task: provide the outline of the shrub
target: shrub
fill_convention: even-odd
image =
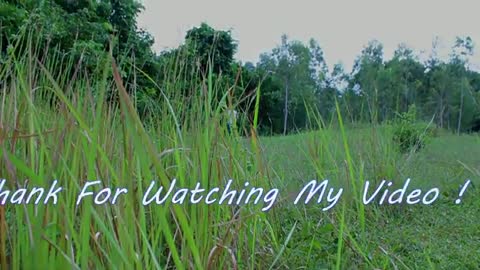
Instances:
[[[416,121],[416,109],[415,105],[411,105],[408,111],[397,115],[397,117],[394,122],[393,140],[399,148],[400,152],[405,153],[413,150],[414,152],[417,151],[425,146],[429,137],[430,137],[433,130],[429,126],[428,124],[421,123]]]

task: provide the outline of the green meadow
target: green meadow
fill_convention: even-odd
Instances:
[[[433,187],[438,187],[441,192],[439,199],[431,205],[366,205],[362,212],[350,205],[343,209],[341,203],[328,212],[322,212],[313,200],[306,206],[298,206],[286,205],[279,215],[285,236],[290,227],[297,221],[296,234],[293,234],[284,255],[285,265],[292,268],[319,269],[330,269],[338,266],[341,269],[447,269],[451,268],[474,269],[478,267],[478,243],[480,226],[477,219],[479,215],[478,190],[478,170],[479,158],[478,135],[469,135],[459,136],[443,134],[433,139],[423,151],[412,155],[397,155],[388,150],[388,132],[384,126],[376,128],[352,128],[347,131],[350,152],[357,181],[368,176],[370,180],[377,179],[390,179],[403,184],[408,177],[412,179],[409,189],[419,188],[426,191]],[[281,138],[264,138],[267,158],[278,173],[281,185],[288,186],[287,190],[299,190],[308,179],[330,179],[338,186],[349,186],[349,172],[347,168],[349,164],[345,162],[347,155],[339,131],[327,130]],[[473,179],[474,187],[470,186],[460,205],[454,203],[464,179]],[[340,256],[338,247],[340,229],[343,233],[343,246]],[[330,136],[328,140],[322,142],[320,133],[326,133]],[[365,223],[360,223],[360,215],[364,215]],[[328,156],[321,156],[322,151],[328,152]],[[355,200],[351,196],[343,200]],[[322,143],[327,146],[319,147]]]

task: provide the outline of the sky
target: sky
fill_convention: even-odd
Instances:
[[[370,40],[376,39],[383,43],[385,59],[389,59],[399,44],[404,43],[414,50],[423,59],[430,56],[433,38],[438,37],[440,44],[440,57],[447,59],[456,36],[471,36],[476,46],[475,55],[470,59],[471,67],[480,71],[480,17],[478,13],[480,6],[477,0],[457,0],[453,1],[431,0],[354,0],[350,1],[340,0],[235,0],[142,0],[145,9],[138,18],[138,26],[150,32],[155,38],[154,50],[158,52],[165,49],[178,47],[184,40],[186,31],[205,22],[217,30],[231,30],[233,38],[238,41],[238,49],[235,58],[244,62],[249,61],[256,63],[261,53],[270,51],[280,43],[281,34],[286,34],[289,38],[306,42],[311,38],[316,39],[323,50],[327,65],[331,68],[336,63],[341,62],[349,72],[355,59]]]

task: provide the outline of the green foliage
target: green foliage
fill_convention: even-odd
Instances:
[[[429,137],[431,133],[430,127],[425,125],[422,123],[417,122],[417,114],[415,105],[411,105],[407,112],[402,113],[398,114],[398,115],[394,122],[393,140],[399,149],[402,153],[412,151],[416,152],[425,146]]]
[[[271,133],[286,133],[292,131],[304,130],[308,128],[308,109],[321,106],[324,111],[331,112],[334,106],[334,98],[337,93],[336,89],[331,88],[326,84],[328,72],[321,48],[315,40],[311,40],[308,45],[296,40],[289,40],[285,34],[282,38],[281,45],[275,48],[269,53],[265,53],[260,56],[260,60],[257,66],[258,71],[264,79],[262,82],[262,96],[260,112],[260,124],[271,130]]]
[[[154,66],[155,56],[150,48],[153,43],[153,39],[148,33],[137,28],[136,18],[143,6],[135,0],[112,0],[90,1],[46,0],[44,1],[11,1],[0,3],[0,17],[2,33],[1,38],[1,51],[5,54],[7,46],[15,46],[17,56],[24,54],[28,49],[27,43],[33,39],[36,50],[42,52],[54,50],[59,54],[69,56],[75,64],[79,61],[81,69],[93,74],[95,70],[98,59],[113,46],[113,56],[117,58],[120,63],[130,63],[137,68],[143,70],[152,76],[158,72]],[[143,77],[139,75],[135,83],[141,87],[149,87],[153,86]],[[127,84],[132,83],[133,76],[125,78]],[[135,74],[124,70],[132,67],[125,64],[123,73]]]
[[[233,57],[237,49],[237,45],[231,35],[230,31],[218,31],[214,29],[206,23],[202,23],[199,27],[195,27],[188,31],[185,38],[186,40],[186,45],[189,49],[189,51],[193,58],[193,61],[198,62],[205,75],[208,71],[208,67],[212,66],[213,72],[217,74],[221,72],[227,73],[230,71],[233,60]]]
[[[321,123],[330,122],[336,117],[336,101],[346,121],[353,124],[382,123],[395,119],[397,114],[406,112],[412,103],[418,106],[417,121],[428,121],[434,116],[434,123],[441,128],[459,133],[480,130],[480,73],[469,68],[469,57],[474,53],[474,41],[469,37],[458,37],[453,45],[449,61],[442,61],[437,57],[435,44],[431,58],[422,64],[414,51],[401,43],[390,60],[383,59],[383,44],[376,40],[370,41],[357,58],[352,71],[348,72],[338,63],[329,71],[321,46],[313,39],[305,43],[282,36],[280,45],[261,55],[258,63],[242,63],[235,61],[234,56],[239,43],[232,38],[231,31],[218,30],[204,23],[187,31],[184,44],[179,47],[157,54],[150,49],[154,41],[149,33],[137,27],[136,18],[143,7],[138,0],[125,0],[73,1],[69,0],[19,1],[0,1],[0,62],[5,63],[9,51],[18,57],[28,53],[32,44],[39,57],[48,51],[53,51],[63,59],[67,59],[65,66],[57,65],[56,71],[71,74],[77,72],[95,74],[101,72],[97,62],[110,50],[117,61],[128,93],[134,96],[142,116],[164,98],[157,86],[167,92],[174,92],[186,99],[206,90],[201,84],[212,69],[212,77],[223,91],[213,98],[218,101],[228,92],[229,102],[247,114],[245,121],[252,121],[252,100],[259,85],[262,89],[258,119],[259,129],[263,134],[284,134],[319,128],[318,122],[314,125],[307,119],[310,111],[318,111]],[[115,93],[107,93],[111,100],[119,101]]]

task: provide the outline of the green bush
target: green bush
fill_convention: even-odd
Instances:
[[[413,150],[415,152],[419,150],[425,146],[428,139],[432,134],[433,129],[430,128],[428,124],[422,123],[416,121],[416,109],[415,105],[411,105],[408,111],[397,115],[397,117],[394,122],[393,139],[396,145],[398,145],[400,152],[405,153]]]

